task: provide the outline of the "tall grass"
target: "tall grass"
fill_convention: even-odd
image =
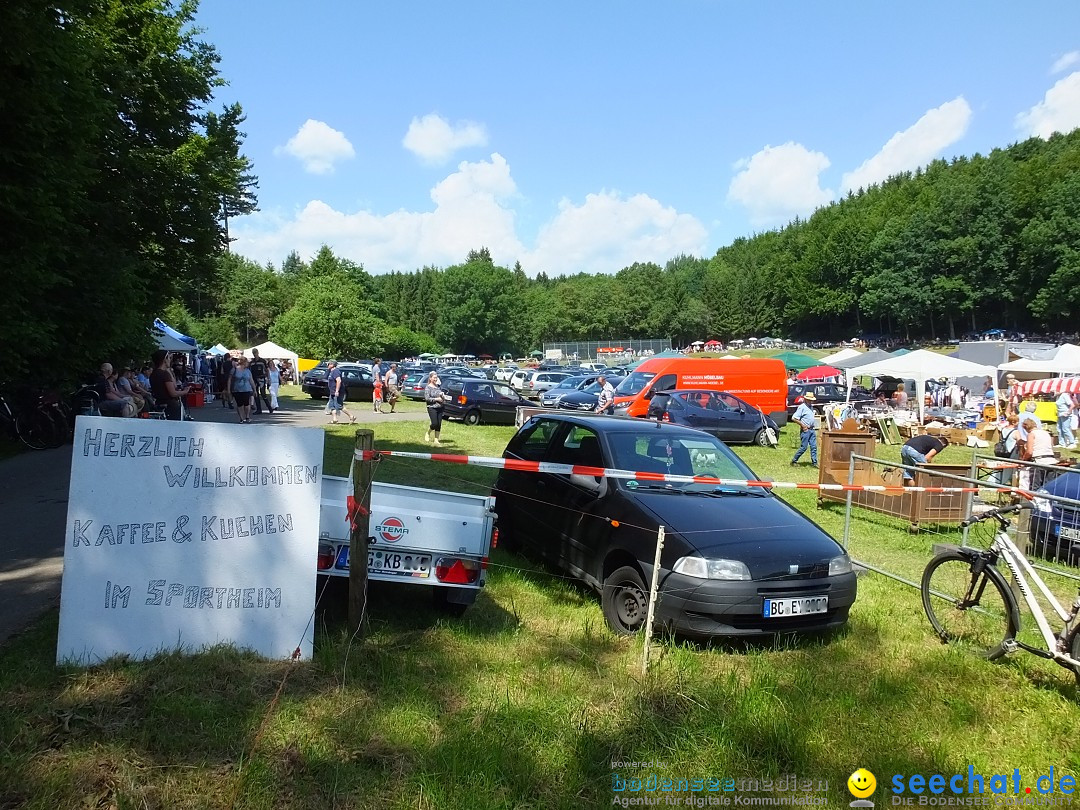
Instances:
[[[168,655],[142,662],[115,660],[87,670],[55,668],[56,613],[0,649],[0,807],[36,808],[575,808],[611,806],[613,777],[734,778],[800,777],[826,781],[828,806],[847,806],[846,778],[856,767],[867,767],[877,775],[879,807],[887,803],[884,786],[892,774],[1022,771],[1028,782],[1054,765],[1058,774],[1080,772],[1075,736],[1080,716],[1073,676],[1028,655],[993,664],[934,640],[914,592],[878,575],[864,575],[848,628],[838,634],[755,645],[664,642],[648,678],[640,677],[641,641],[613,636],[605,627],[596,597],[576,583],[501,549],[494,552],[488,586],[462,619],[447,619],[433,609],[424,588],[372,587],[369,634],[360,642],[349,638],[341,582],[323,594],[313,661],[297,664],[269,662],[224,647],[195,656]],[[387,459],[377,469],[379,479],[483,492],[493,482],[493,470]],[[891,555],[906,542],[911,555],[926,559],[930,549],[899,527],[860,528],[853,540],[861,555]],[[447,448],[482,455],[499,455],[512,428],[447,426]],[[780,449],[744,448],[737,450],[761,476],[809,480],[811,471],[786,467],[794,446],[790,429]],[[376,446],[391,449],[424,448],[421,423],[376,425]],[[327,472],[345,474],[352,447],[352,428],[327,431]],[[784,495],[839,537],[843,507],[817,508],[811,492]],[[652,766],[614,766],[627,760]]]

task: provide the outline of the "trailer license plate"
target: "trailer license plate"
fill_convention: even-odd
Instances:
[[[827,612],[828,596],[816,596],[812,597],[771,599],[763,599],[763,618],[783,618],[823,613]]]
[[[431,570],[431,555],[406,552],[388,551],[369,549],[368,554],[368,570],[375,573],[412,578],[429,578]],[[349,555],[348,546],[341,548],[337,565],[338,569],[349,570]]]

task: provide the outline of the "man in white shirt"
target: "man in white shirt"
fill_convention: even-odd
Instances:
[[[791,421],[800,427],[800,446],[790,462],[791,466],[796,466],[799,459],[806,450],[810,450],[811,463],[814,467],[818,466],[816,433],[817,427],[817,420],[811,405],[817,399],[813,392],[807,391],[803,396],[802,401],[792,416]]]
[[[604,375],[598,375],[596,382],[601,386],[596,407],[596,413],[605,413],[609,415],[614,413],[614,388],[606,379]]]
[[[1071,394],[1063,391],[1056,400],[1058,431],[1058,446],[1071,450],[1077,447],[1075,437],[1072,430],[1071,423],[1072,416],[1076,409],[1076,404]]]

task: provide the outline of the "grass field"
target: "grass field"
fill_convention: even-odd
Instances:
[[[826,806],[847,806],[846,778],[860,766],[878,775],[877,806],[888,804],[886,786],[893,774],[1021,773],[1027,785],[1054,766],[1057,775],[1080,772],[1076,741],[1080,712],[1073,675],[1028,655],[991,663],[933,640],[915,591],[878,575],[865,575],[847,630],[832,636],[756,645],[661,643],[649,678],[640,677],[641,641],[611,635],[593,593],[522,558],[498,549],[484,593],[462,619],[447,619],[431,609],[425,589],[372,587],[369,635],[350,645],[341,587],[324,592],[313,660],[302,664],[269,662],[227,649],[135,662],[118,660],[87,670],[54,668],[57,615],[52,614],[0,649],[0,808],[602,808],[629,794],[612,790],[617,779],[769,779],[792,775],[813,781]],[[897,568],[919,569],[929,557],[933,535],[911,535],[895,520],[873,516],[853,522],[853,556]],[[486,493],[496,474],[486,469],[388,458],[378,463],[377,480]],[[450,424],[442,433],[446,451],[499,456],[513,429]],[[787,466],[796,440],[788,427],[779,449],[739,448],[737,452],[764,478],[810,481],[813,470]],[[377,448],[422,450],[423,423],[376,425]],[[354,442],[351,426],[327,430],[326,472],[344,475]],[[837,537],[843,532],[843,506],[817,508],[813,491],[784,494]],[[949,447],[944,461],[962,461],[970,451]],[[896,448],[882,448],[881,456],[899,459]]]

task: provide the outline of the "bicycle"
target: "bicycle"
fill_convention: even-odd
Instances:
[[[1004,516],[1023,508],[1024,504],[1014,504],[970,517],[961,525],[968,526],[995,519],[999,525],[989,550],[964,547],[952,547],[936,555],[927,565],[922,576],[921,591],[923,607],[933,628],[943,642],[960,641],[979,648],[986,659],[995,660],[1019,648],[1072,670],[1080,682],[1080,588],[1070,611],[1064,609],[1007,533],[1011,522]],[[1021,621],[1019,604],[1005,577],[997,567],[998,559],[1003,560],[1038,626],[1045,648],[1033,646],[1017,639]],[[1062,629],[1055,635],[1045,612],[1030,586],[1032,581],[1063,623]]]
[[[51,413],[41,404],[28,408],[13,409],[6,398],[0,393],[0,425],[11,438],[20,440],[29,448],[39,450],[58,447],[64,442],[64,436],[60,431]]]

